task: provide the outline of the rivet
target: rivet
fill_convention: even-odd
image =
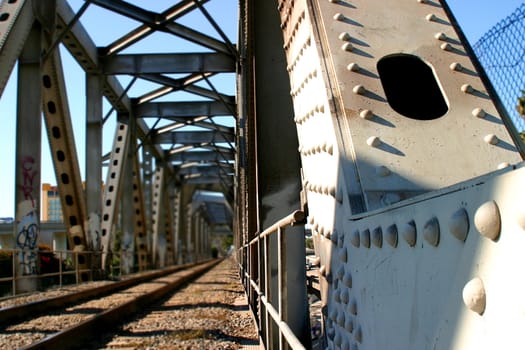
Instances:
[[[346,272],[344,276],[342,281],[345,286],[349,288],[352,288],[352,277],[350,273],[348,272]]]
[[[333,197],[335,198],[336,194],[336,190],[335,186],[329,186],[328,189],[328,194]]]
[[[489,134],[485,136],[484,139],[485,142],[492,145],[496,145],[499,141],[498,137],[496,135],[492,134]]]
[[[469,220],[467,211],[463,207],[454,213],[451,217],[448,224],[449,230],[457,239],[464,242],[468,234],[469,228]]]
[[[403,237],[409,245],[409,246],[413,247],[416,243],[417,239],[416,229],[415,222],[411,221],[403,225],[401,229],[401,233]]]
[[[333,18],[335,19],[333,20],[341,21],[346,17],[341,13],[336,13]]]
[[[355,299],[353,299],[350,304],[349,307],[349,312],[353,315],[357,315],[357,303]]]
[[[440,45],[440,48],[445,51],[450,51],[452,50],[452,46],[448,43],[444,43]]]
[[[342,341],[342,337],[340,333],[338,333],[340,332],[336,333],[334,340],[335,345],[339,347],[341,345]]]
[[[360,234],[358,230],[357,230],[352,233],[351,240],[352,245],[353,245],[358,248],[359,248],[360,244]]]
[[[423,4],[427,3],[427,0],[416,0],[420,3],[424,3]]]
[[[334,230],[333,234],[331,236],[331,240],[335,243],[337,243],[338,237],[338,231]]]
[[[497,205],[494,201],[490,201],[481,205],[477,210],[474,217],[474,223],[476,228],[480,234],[490,239],[495,240],[499,237],[501,228],[501,221],[499,209]]]
[[[360,114],[359,114],[362,119],[369,120],[373,118],[373,112],[367,109],[365,109],[361,111]]]
[[[343,51],[348,51],[348,52],[353,50],[353,47],[351,43],[347,42],[345,43],[341,46],[341,47]]]
[[[336,277],[340,280],[342,280],[345,274],[345,271],[344,266],[341,266],[338,270],[336,274]]]
[[[340,1],[338,0],[329,0],[329,2],[333,3],[337,3]]]
[[[344,237],[345,236],[341,235],[338,240],[337,243],[337,247],[341,249],[343,248],[344,244]]]
[[[472,93],[474,91],[473,87],[469,84],[463,84],[461,87],[461,91],[465,92],[466,93]]]
[[[383,239],[382,231],[381,227],[376,227],[372,232],[372,242],[376,247],[381,248]]]
[[[326,151],[328,154],[333,155],[333,144],[327,144]]]
[[[349,33],[347,32],[343,32],[339,35],[339,39],[345,41],[350,41],[351,39],[351,37]]]
[[[344,327],[345,321],[345,316],[343,311],[341,310],[338,315],[337,318],[337,324],[342,327]]]
[[[439,244],[440,234],[439,222],[437,218],[433,217],[424,225],[423,230],[423,236],[427,242],[434,246],[436,246]]]
[[[398,234],[397,227],[395,224],[391,224],[393,225],[388,226],[386,230],[385,239],[391,246],[395,248],[397,246],[398,240]]]
[[[348,259],[348,256],[346,248],[344,250],[343,248],[339,255],[340,260],[344,263],[346,263]]]
[[[341,301],[340,297],[340,293],[339,289],[338,289],[333,292],[333,297],[335,302],[340,303]]]
[[[354,328],[353,321],[354,320],[350,317],[349,317],[346,319],[345,326],[344,328],[349,332],[352,333]]]
[[[333,340],[335,336],[335,329],[333,328],[329,328],[327,331],[327,335],[330,340]]]
[[[498,164],[497,169],[503,169],[510,166],[510,163],[506,162],[501,162],[503,163]]]
[[[446,40],[447,38],[446,34],[442,32],[437,32],[439,33],[436,33],[434,37],[436,38],[434,39],[441,40]]]
[[[343,200],[343,191],[341,187],[339,187],[336,194],[336,198],[335,196],[337,202],[341,204],[342,204]]]
[[[366,229],[361,232],[361,243],[364,247],[369,248],[370,248],[370,231],[367,229]]]
[[[354,85],[353,92],[356,94],[364,94],[366,92],[366,88],[362,85],[356,85],[355,87]]]
[[[484,313],[486,305],[486,293],[483,282],[478,276],[468,282],[464,287],[462,292],[463,300],[466,306],[471,310],[481,315]]]
[[[429,14],[425,17],[427,21],[435,21],[437,18],[435,14]]]
[[[344,304],[348,304],[349,300],[349,294],[348,289],[344,289],[341,293],[341,302]]]
[[[376,172],[377,176],[381,177],[385,177],[390,175],[391,173],[390,169],[388,167],[384,166],[379,166],[376,168]]]
[[[457,62],[453,62],[450,66],[450,69],[456,71],[461,71],[463,68],[461,64]]]
[[[481,108],[476,108],[472,111],[472,115],[478,118],[484,118],[486,116],[486,112]]]
[[[351,71],[356,72],[360,70],[360,68],[358,64],[354,62],[351,63],[347,65],[347,70]]]
[[[381,143],[381,141],[379,137],[375,136],[372,136],[368,138],[366,142],[369,146],[374,147],[376,147],[380,145]]]
[[[355,335],[354,337],[357,342],[361,343],[362,341],[362,331],[361,326],[358,326],[357,331],[356,329]]]

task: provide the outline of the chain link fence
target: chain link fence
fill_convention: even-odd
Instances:
[[[487,74],[507,111],[518,131],[522,132],[525,131],[525,119],[517,111],[518,98],[522,95],[522,91],[525,90],[525,4],[523,4],[510,15],[498,23],[483,36],[473,47],[475,53]]]

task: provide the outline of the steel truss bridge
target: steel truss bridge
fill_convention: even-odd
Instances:
[[[199,0],[165,2],[101,0],[72,1],[60,0],[2,0],[0,7],[0,94],[16,66],[17,111],[16,118],[15,248],[34,249],[39,231],[41,147],[50,147],[70,250],[78,251],[81,268],[106,270],[117,230],[127,237],[130,263],[145,269],[204,259],[210,255],[210,238],[216,230],[233,233],[241,275],[266,348],[310,347],[304,264],[304,223],[311,228],[319,274],[325,346],[338,349],[519,348],[525,344],[525,280],[521,277],[525,261],[525,208],[520,201],[525,191],[524,146],[444,0],[287,0],[240,0],[229,14],[216,15],[230,2]],[[78,84],[85,85],[85,115],[72,115],[69,98]],[[69,54],[84,73],[84,82],[71,81],[62,61]],[[31,255],[21,252],[17,272],[22,275],[35,272]],[[85,124],[85,146],[74,141],[73,125]],[[113,124],[114,140],[109,153],[103,149],[103,134]],[[124,18],[129,25],[116,36],[110,28]],[[223,28],[233,21],[238,29],[237,37]],[[49,145],[43,145],[40,129],[46,127]],[[78,158],[85,158],[85,175],[82,179]],[[100,260],[86,252],[99,252]]]

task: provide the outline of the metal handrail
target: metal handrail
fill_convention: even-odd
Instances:
[[[259,273],[259,277],[264,274],[264,291],[261,287],[261,278],[256,282],[240,261],[239,266],[241,270],[241,276],[245,277],[247,282],[245,288],[251,290],[246,293],[250,296],[252,291],[257,294],[259,302],[263,304],[258,308],[262,313],[263,307],[266,313],[266,322],[270,316],[279,330],[279,340],[280,348],[284,348],[283,338],[292,350],[306,349],[293,332],[286,322],[286,317],[284,307],[284,301],[287,295],[287,285],[285,280],[286,274],[286,251],[282,248],[285,244],[283,235],[285,227],[300,224],[304,224],[305,215],[303,211],[295,211],[272,225],[254,237],[250,242],[243,245],[237,250],[241,254],[245,252],[248,258],[250,255],[250,248],[257,244],[256,250],[260,252],[260,245],[262,241],[264,260],[267,264],[268,256],[268,237],[273,234],[278,234],[278,248],[277,246],[279,264],[278,265],[278,292],[279,298],[278,309],[275,308],[267,298],[268,290],[270,283],[270,277],[267,271],[267,266],[264,265],[265,273]],[[266,323],[266,334],[260,333],[267,347],[270,340],[269,327]],[[259,329],[261,330],[261,324],[258,324]]]
[[[89,251],[58,250],[44,251],[36,249],[32,250],[22,249],[0,249],[0,252],[6,252],[10,254],[11,265],[12,267],[11,276],[4,277],[0,277],[0,282],[11,282],[11,295],[0,296],[0,299],[4,299],[23,294],[26,293],[17,293],[17,281],[32,279],[43,279],[53,277],[59,277],[57,286],[61,288],[64,284],[63,277],[74,275],[75,277],[75,284],[81,284],[80,274],[89,273],[92,280],[93,276],[93,269],[80,268],[80,264],[78,262],[78,257],[82,255],[100,256],[101,252]],[[58,270],[57,272],[29,274],[18,275],[16,272],[17,256],[20,253],[33,253],[37,257],[41,254],[51,253],[54,257],[58,259]],[[122,259],[120,260],[119,266],[111,266],[111,273],[121,274],[122,268]],[[63,265],[68,258],[71,258],[73,267],[71,270],[64,270]],[[113,252],[113,256],[119,256],[121,252]]]

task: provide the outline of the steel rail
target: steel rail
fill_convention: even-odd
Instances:
[[[51,298],[36,301],[28,303],[4,308],[0,310],[0,324],[3,325],[24,319],[30,317],[34,317],[48,312],[54,309],[62,308],[91,298],[105,296],[130,287],[137,284],[149,281],[153,279],[165,276],[181,270],[188,269],[196,266],[198,264],[185,264],[151,272],[142,273],[138,276],[123,280],[117,282],[102,286]]]
[[[139,312],[143,311],[145,307],[157,301],[168,293],[174,291],[208,270],[218,264],[223,259],[216,259],[206,262],[192,265],[190,268],[184,270],[185,274],[170,283],[158,288],[151,292],[141,295],[134,299],[104,311],[76,325],[67,328],[61,331],[50,335],[38,341],[20,348],[18,350],[41,349],[63,349],[76,348],[90,339],[97,339],[102,332],[107,332],[115,328],[126,319]]]

